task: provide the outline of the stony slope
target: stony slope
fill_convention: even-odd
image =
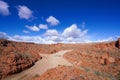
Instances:
[[[62,43],[47,45],[43,44],[25,43],[24,42],[20,43],[11,41],[4,40],[0,40],[0,78],[3,78],[7,76],[8,75],[14,74],[22,71],[34,65],[36,61],[37,61],[42,58],[39,54],[39,53],[46,54],[51,54],[57,52],[61,50],[72,50],[72,52],[69,52],[64,55],[64,58],[74,65],[72,66],[59,66],[46,71],[43,75],[40,76],[38,75],[37,74],[35,78],[32,79],[39,80],[54,80],[52,79],[59,80],[92,80],[90,79],[97,80],[119,80],[120,78],[120,38],[118,41],[112,42],[97,43],[83,44],[62,44]],[[54,73],[54,72],[57,74],[55,78]],[[71,75],[74,78],[70,78]],[[73,73],[70,71],[73,70]],[[78,71],[78,72],[76,71],[77,69]],[[65,74],[65,75],[63,74],[64,72]],[[58,71],[55,71],[56,70]]]
[[[120,80],[120,44],[120,40],[119,40],[115,42],[100,43],[88,44],[69,44],[65,45],[63,44],[64,49],[72,49],[72,51],[65,54],[64,57],[66,59],[74,65],[72,66],[61,66],[61,65],[55,68],[50,69],[46,71],[43,75],[39,76],[39,75],[37,76],[33,79],[31,80]]]

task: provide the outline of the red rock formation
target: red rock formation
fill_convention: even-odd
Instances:
[[[89,79],[102,80],[98,77],[94,76],[94,75],[84,71],[85,70],[79,69],[81,68],[77,68],[70,66],[58,66],[58,67],[51,69],[44,73],[43,75],[39,76],[36,77],[31,80],[91,80]]]
[[[7,75],[16,73],[21,71],[33,65],[37,60],[41,58],[39,55],[39,53],[51,54],[56,52],[60,50],[74,50],[64,55],[64,59],[65,58],[75,66],[70,67],[62,66],[58,66],[57,68],[51,69],[46,72],[42,75],[37,78],[34,79],[37,80],[71,80],[69,79],[78,80],[88,80],[92,79],[99,80],[114,80],[114,77],[119,77],[120,71],[120,57],[119,59],[120,53],[120,49],[119,51],[120,45],[120,39],[116,42],[99,43],[89,44],[55,44],[49,45],[28,43],[21,43],[8,41],[0,40],[0,78],[3,77],[7,76]]]
[[[0,79],[7,76],[8,75],[23,71],[24,70],[27,68],[28,68],[34,65],[37,60],[41,59],[41,55],[40,57],[39,53],[51,54],[56,52],[60,50],[62,45],[62,44],[49,45],[39,44],[40,45],[32,43],[18,42],[10,41],[2,39],[0,39]]]
[[[74,65],[79,67],[83,66],[81,67],[86,67],[90,69],[91,70],[97,70],[104,73],[109,74],[112,76],[116,77],[119,76],[120,72],[119,73],[120,69],[120,57],[119,59],[120,54],[120,50],[117,48],[116,47],[114,43],[114,47],[112,43],[112,46],[108,46],[109,44],[108,42],[106,47],[106,43],[102,44],[102,43],[97,44],[99,43],[96,44],[87,45],[87,47],[85,46],[81,46],[83,47],[78,49],[71,51],[73,52],[68,52],[68,53],[64,55],[64,59],[65,58],[69,61]],[[102,79],[105,80],[107,79]]]
[[[40,51],[38,51],[31,46],[28,46],[32,44],[22,43],[13,42],[5,40],[0,40],[0,79],[6,77],[8,75],[20,72],[26,69],[27,68],[28,68],[34,65],[34,64],[37,60],[41,59],[41,58],[38,53]],[[35,50],[37,51],[34,51]]]

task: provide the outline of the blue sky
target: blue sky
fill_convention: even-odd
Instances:
[[[10,40],[21,41],[29,42],[42,43],[47,43],[66,42],[82,42],[101,41],[111,40],[113,39],[120,36],[120,4],[120,0],[65,0],[16,0],[0,0],[0,38],[6,38]]]

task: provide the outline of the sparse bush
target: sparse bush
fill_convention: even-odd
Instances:
[[[120,75],[118,75],[117,80],[120,80]]]
[[[96,76],[100,76],[100,75],[99,71],[94,71],[94,72]]]
[[[83,69],[87,72],[91,72],[95,74],[94,75],[101,77],[106,78],[109,80],[115,80],[115,77],[112,75],[104,72],[98,71],[98,70],[86,67],[81,66],[79,67]]]
[[[23,58],[28,58],[29,59],[33,58],[33,55],[29,53],[25,52],[27,53],[21,53],[17,51],[16,50],[16,54],[17,54]]]
[[[87,72],[91,71],[90,70],[90,68],[85,67],[81,66],[79,67],[83,69]]]
[[[88,68],[84,68],[86,72],[89,72],[91,70]]]
[[[108,79],[109,80],[115,80],[114,76],[113,76],[110,74],[104,72],[100,72],[100,71],[95,70],[93,71],[96,76],[100,76]]]
[[[38,74],[36,74],[35,77],[40,77],[40,75]]]
[[[2,53],[2,49],[0,47],[0,56]]]

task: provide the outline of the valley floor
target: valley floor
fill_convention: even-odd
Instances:
[[[68,66],[72,66],[72,64],[65,59],[63,57],[64,54],[72,50],[62,50],[64,51],[60,51],[54,54],[40,54],[40,57],[41,55],[43,59],[38,61],[39,62],[36,62],[34,66],[28,69],[17,74],[12,75],[7,77],[7,78],[1,80],[29,80],[34,77],[36,76],[40,76],[41,75],[46,71],[49,69],[54,68],[60,65]]]

